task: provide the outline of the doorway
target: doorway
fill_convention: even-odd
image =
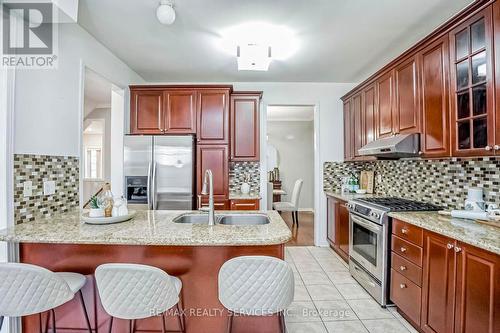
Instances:
[[[281,203],[287,203],[281,213],[282,217],[292,231],[292,240],[286,245],[291,246],[299,245],[304,246],[314,246],[314,213],[315,201],[314,140],[314,105],[268,105],[266,123],[267,131],[266,154],[268,183],[268,201],[272,200],[274,209],[279,210]],[[287,210],[286,206],[292,206],[296,212]]]
[[[110,183],[116,196],[121,196],[123,191],[122,177],[123,169],[123,146],[124,124],[124,103],[123,90],[115,86],[111,82],[88,67],[84,67],[83,74],[83,98],[81,136],[80,175],[80,203],[83,208],[93,196],[100,192],[106,183]]]

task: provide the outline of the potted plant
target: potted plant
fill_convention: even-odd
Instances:
[[[101,201],[97,196],[93,196],[90,200],[90,206],[89,217],[103,217],[105,216],[105,212],[103,208],[102,209]]]

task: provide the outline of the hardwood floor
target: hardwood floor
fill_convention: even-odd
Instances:
[[[314,246],[314,214],[311,212],[299,212],[299,229],[295,226],[292,227],[292,216],[290,212],[282,212],[281,215],[292,232],[292,239],[285,246]]]

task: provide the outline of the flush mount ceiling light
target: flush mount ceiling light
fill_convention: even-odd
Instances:
[[[287,59],[296,52],[298,43],[293,32],[286,27],[262,22],[249,22],[226,29],[221,34],[221,38],[219,47],[227,53],[237,57],[238,65],[238,70],[267,70],[272,60],[277,60],[281,61]]]
[[[167,0],[161,0],[159,5],[156,11],[156,15],[159,22],[165,25],[170,25],[174,23],[176,16],[175,10],[174,10],[172,2],[171,2]]]

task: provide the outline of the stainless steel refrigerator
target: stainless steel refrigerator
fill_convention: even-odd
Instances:
[[[138,204],[153,210],[193,210],[194,198],[194,141],[193,136],[144,136],[126,135],[124,139],[124,164],[125,190],[127,198],[129,204]]]

